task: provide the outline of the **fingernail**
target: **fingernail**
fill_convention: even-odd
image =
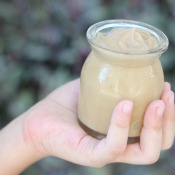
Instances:
[[[127,114],[131,113],[132,108],[133,104],[131,101],[125,101],[122,108],[123,112]]]
[[[168,99],[168,103],[170,104],[174,104],[174,94],[172,94]]]
[[[164,105],[161,105],[157,107],[156,111],[158,116],[162,116],[164,111],[165,107]]]

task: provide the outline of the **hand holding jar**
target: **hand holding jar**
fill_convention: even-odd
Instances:
[[[129,100],[123,100],[116,105],[112,113],[108,132],[106,137],[100,140],[90,136],[79,126],[77,115],[77,109],[80,84],[78,79],[64,85],[53,92],[44,99],[35,105],[23,114],[18,117],[1,130],[0,135],[0,168],[0,174],[6,175],[19,174],[27,167],[33,163],[47,156],[54,156],[82,165],[93,167],[100,167],[109,163],[120,162],[134,164],[150,164],[155,162],[158,160],[161,150],[169,149],[173,145],[175,124],[174,123],[174,93],[171,91],[169,83],[165,83],[163,92],[160,100],[156,100],[150,103],[146,111],[140,137],[140,143],[131,144],[127,144],[129,127],[132,111],[133,103]]]

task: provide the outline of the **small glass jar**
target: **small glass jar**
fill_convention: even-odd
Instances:
[[[100,139],[106,136],[109,126],[113,110],[120,101],[124,99],[128,99],[133,101],[134,105],[130,123],[128,143],[139,142],[140,134],[143,124],[143,120],[144,114],[149,104],[156,99],[160,99],[163,88],[164,77],[162,67],[159,59],[161,55],[168,48],[168,40],[164,33],[154,27],[144,23],[126,20],[107,20],[95,24],[90,27],[87,32],[87,38],[91,46],[92,50],[84,64],[82,69],[80,81],[80,92],[78,110],[78,115],[80,124],[88,134],[96,138]],[[122,51],[116,51],[105,46],[96,39],[99,32],[107,35],[111,30],[122,28],[122,29],[135,28],[144,31],[149,32],[151,36],[155,37],[158,43],[156,48],[135,53],[130,53]]]

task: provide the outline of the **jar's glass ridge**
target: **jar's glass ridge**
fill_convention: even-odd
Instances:
[[[122,54],[127,55],[127,54],[131,55],[144,55],[157,54],[161,54],[167,50],[169,43],[167,36],[161,31],[155,27],[151,26],[151,25],[141,22],[129,20],[105,20],[107,21],[102,21],[95,24],[89,27],[86,34],[87,39],[91,45],[92,46],[94,47],[103,49],[110,52]],[[98,33],[99,32],[103,31],[103,30],[115,28],[121,28],[119,27],[126,28],[136,28],[140,29],[145,30],[150,33],[156,38],[158,42],[158,46],[156,48],[152,49],[149,50],[145,52],[141,52],[136,54],[134,53],[120,52],[116,52],[116,51],[105,47],[98,42],[97,43],[96,37]]]

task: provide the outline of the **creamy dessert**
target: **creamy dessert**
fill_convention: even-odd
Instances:
[[[116,21],[109,21],[98,23],[90,28],[87,33],[87,37],[92,47],[92,51],[89,55],[82,69],[80,81],[80,93],[78,111],[78,115],[81,126],[91,135],[97,138],[103,138],[107,134],[113,110],[120,101],[124,99],[128,99],[134,101],[134,106],[131,119],[129,133],[129,143],[134,142],[139,140],[139,138],[143,123],[143,117],[149,103],[156,99],[159,99],[161,95],[164,81],[163,72],[159,59],[160,55],[165,51],[168,45],[168,41],[165,35],[160,31],[145,24],[136,22],[128,21],[123,22],[115,20]]]
[[[157,37],[156,39],[153,35],[148,32],[144,31],[140,29],[134,28],[116,28],[118,29],[114,29],[110,32],[106,34],[99,32],[96,39],[100,44],[102,46],[105,48],[118,52],[135,54],[149,51],[150,50],[155,49],[158,45]]]

